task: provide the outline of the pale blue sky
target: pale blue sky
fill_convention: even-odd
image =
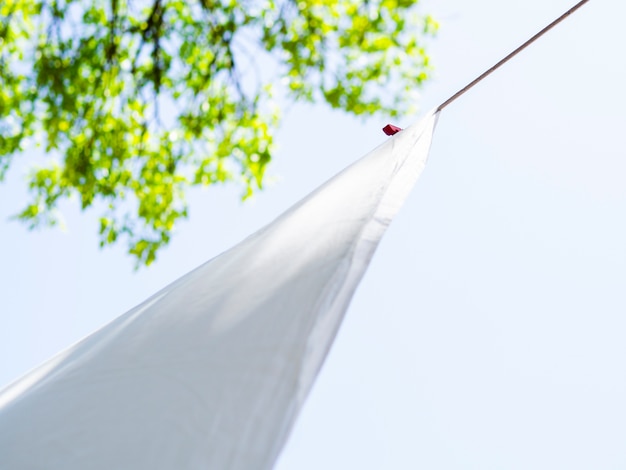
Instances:
[[[334,469],[502,469],[614,469],[626,467],[626,288],[626,119],[625,4],[617,1],[595,0],[442,113],[426,171],[382,243],[354,299],[335,345],[278,465],[279,470]],[[136,272],[120,249],[97,250],[95,217],[67,206],[67,231],[30,232],[4,219],[21,206],[24,196],[21,180],[25,165],[16,166],[0,190],[1,237],[0,252],[0,387],[133,306],[173,280],[242,239],[332,175],[385,139],[382,120],[356,121],[324,109],[301,106],[291,111],[278,139],[281,148],[270,171],[276,181],[250,204],[238,204],[235,189],[200,190],[192,195],[191,221],[181,224],[172,243],[153,267]],[[422,109],[435,106],[576,2],[563,0],[473,1],[422,2],[441,22],[440,35],[431,48],[437,76],[422,92]],[[418,117],[409,115],[395,123],[403,127]]]

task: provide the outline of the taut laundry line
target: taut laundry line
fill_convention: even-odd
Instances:
[[[439,105],[436,111],[440,111],[458,98],[485,78],[501,66],[507,62],[558,24],[564,20],[590,0],[582,0],[532,37],[493,66],[487,70],[463,88]]]

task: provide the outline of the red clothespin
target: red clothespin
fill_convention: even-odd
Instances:
[[[401,131],[403,129],[401,128],[391,124],[387,124],[382,130],[386,135],[391,136]]]

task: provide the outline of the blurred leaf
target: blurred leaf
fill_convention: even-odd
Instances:
[[[274,151],[274,138],[281,119],[275,99],[320,102],[356,115],[369,115],[379,112],[393,116],[411,110],[414,88],[429,78],[430,68],[423,41],[437,31],[437,23],[429,16],[417,14],[416,2],[404,0],[342,1],[320,0],[219,1],[153,0],[134,2],[127,0],[6,0],[0,4],[0,182],[15,155],[40,142],[57,163],[33,171],[29,184],[32,199],[17,216],[31,227],[56,224],[59,203],[69,198],[77,199],[82,209],[104,210],[99,219],[100,245],[124,242],[139,264],[149,264],[169,241],[178,220],[189,216],[184,194],[191,185],[240,184],[244,200],[261,188]]]

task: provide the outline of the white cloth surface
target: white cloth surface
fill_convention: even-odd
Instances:
[[[385,230],[425,166],[437,115],[432,113],[419,122],[392,137],[262,229],[228,251],[192,271],[130,311],[42,365],[0,392],[0,468],[14,470],[108,470],[265,469],[273,466],[330,347],[351,298]]]

